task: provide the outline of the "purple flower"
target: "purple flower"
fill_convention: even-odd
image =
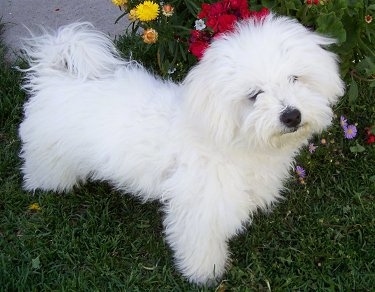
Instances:
[[[348,126],[347,119],[343,116],[341,116],[340,119],[340,124],[343,129],[344,129]]]
[[[350,139],[354,139],[352,138],[356,137],[357,133],[357,129],[355,125],[348,125],[342,129],[344,129],[344,132],[345,138]]]
[[[306,177],[306,173],[305,169],[300,166],[296,166],[295,170],[298,176],[303,179],[304,178]]]
[[[343,116],[341,116],[340,119],[340,124],[344,132],[344,135],[346,139],[353,139],[357,134],[357,129],[355,125],[349,125],[346,118]]]
[[[316,146],[312,143],[310,143],[308,147],[308,149],[310,153],[314,153],[317,147],[318,146]]]

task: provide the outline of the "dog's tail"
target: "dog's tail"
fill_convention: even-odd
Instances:
[[[33,78],[52,76],[61,73],[70,75],[73,77],[85,79],[93,79],[105,76],[108,73],[112,73],[116,67],[125,63],[127,63],[120,58],[119,54],[111,40],[104,34],[95,30],[89,22],[75,23],[60,27],[55,33],[44,29],[42,35],[36,35],[31,32],[31,37],[23,40],[23,50],[31,68],[25,70],[31,83]]]

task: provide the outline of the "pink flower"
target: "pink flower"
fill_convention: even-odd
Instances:
[[[318,146],[316,146],[312,143],[310,143],[308,147],[308,149],[310,153],[314,153],[317,147]]]

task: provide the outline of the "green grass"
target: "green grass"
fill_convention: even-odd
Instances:
[[[20,145],[17,135],[17,128],[22,116],[22,107],[25,97],[19,87],[21,75],[4,62],[2,47],[0,59],[0,173],[0,291],[40,291],[47,290],[76,291],[110,291],[114,290],[139,291],[193,291],[199,289],[186,282],[174,269],[170,250],[163,240],[160,207],[157,203],[140,204],[137,200],[114,191],[107,184],[90,184],[63,195],[49,192],[28,193],[22,190],[18,154]],[[231,241],[232,265],[222,282],[221,291],[286,291],[290,290],[311,291],[373,291],[375,284],[375,147],[363,143],[363,128],[375,122],[375,98],[369,89],[362,84],[360,98],[353,107],[348,107],[345,98],[336,110],[338,115],[345,114],[351,122],[358,122],[359,136],[353,141],[345,140],[336,118],[333,128],[315,139],[315,144],[319,146],[314,154],[303,151],[297,162],[307,170],[307,177],[302,185],[295,176],[289,181],[284,200],[270,214],[257,214],[248,230]],[[365,147],[363,152],[355,153],[349,149],[357,143]],[[33,212],[27,208],[33,203],[38,203],[42,210]],[[324,145],[319,142],[323,137],[328,142]]]

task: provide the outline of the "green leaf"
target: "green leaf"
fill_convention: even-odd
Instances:
[[[270,9],[276,8],[275,7],[279,4],[276,1],[268,0],[262,0],[261,3],[261,5]],[[255,5],[250,5],[250,7],[252,7]]]
[[[317,26],[317,31],[321,33],[327,34],[332,37],[334,37],[341,43],[343,43],[346,39],[346,31],[344,28],[343,24],[340,19],[336,16],[334,12],[333,11],[327,14],[321,14],[316,20]]]
[[[41,265],[39,256],[33,259],[32,260],[32,268],[35,269],[40,269],[40,267]]]
[[[371,77],[374,73],[375,75],[375,58],[367,56],[356,66],[356,69],[366,76],[367,77]]]
[[[287,9],[292,10],[296,10],[296,7],[294,3],[292,2],[286,2],[285,5]]]
[[[348,93],[349,101],[350,104],[354,104],[358,97],[358,85],[356,81],[354,80],[352,80]]]
[[[356,144],[355,146],[351,146],[350,149],[351,152],[354,153],[361,153],[365,151],[365,148],[361,145],[357,143]]]
[[[363,9],[364,5],[363,1],[353,0],[348,0],[347,3],[347,12],[350,17],[354,17],[358,14],[358,10],[359,10]]]

